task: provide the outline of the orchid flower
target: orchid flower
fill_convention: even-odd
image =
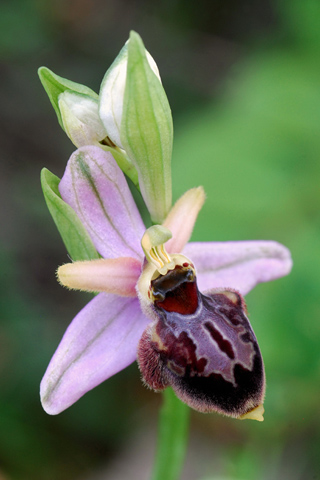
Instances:
[[[44,409],[50,414],[57,414],[70,406],[91,389],[134,362],[137,358],[144,383],[158,392],[170,385],[180,399],[196,410],[207,412],[215,411],[238,418],[251,418],[262,421],[265,381],[263,363],[257,341],[246,315],[246,308],[242,297],[258,283],[273,280],[289,273],[291,266],[290,252],[283,246],[273,241],[207,242],[189,242],[196,219],[205,199],[202,187],[189,190],[177,201],[161,225],[155,225],[146,230],[123,174],[111,154],[95,146],[87,146],[79,149],[71,155],[59,187],[61,197],[76,213],[101,257],[95,260],[73,262],[60,267],[57,274],[60,282],[67,287],[99,293],[78,313],[69,326],[49,365],[41,384],[41,398]]]

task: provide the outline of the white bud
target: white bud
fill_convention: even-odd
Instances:
[[[116,146],[123,148],[120,137],[120,132],[123,109],[123,105],[126,82],[127,70],[127,63],[128,55],[127,42],[124,46],[115,60],[106,73],[101,84],[99,99],[99,114],[105,128],[108,133],[108,136]],[[151,68],[161,82],[158,68],[150,53],[146,51],[146,55]]]
[[[98,106],[98,100],[86,95],[76,93],[69,91],[65,91],[59,95],[58,103],[61,115],[63,126],[67,134],[76,147],[80,148],[80,147],[88,145],[95,145],[104,139],[108,135],[99,117]]]

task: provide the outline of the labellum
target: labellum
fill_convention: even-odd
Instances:
[[[138,361],[143,380],[147,386],[157,391],[171,386],[179,398],[197,411],[204,412],[217,412],[237,418],[250,418],[262,421],[265,380],[263,361],[257,341],[247,316],[245,301],[239,293],[231,289],[215,289],[202,293],[198,291],[195,268],[191,261],[182,255],[168,255],[160,241],[167,241],[170,235],[154,239],[154,228],[159,234],[158,225],[150,228],[141,241],[149,263],[145,267],[138,283],[141,303],[147,315],[153,319],[144,332],[138,346]]]

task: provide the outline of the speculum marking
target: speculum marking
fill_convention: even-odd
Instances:
[[[227,355],[232,361],[235,357],[235,356],[231,343],[227,340],[225,340],[220,332],[214,327],[213,323],[209,322],[205,322],[204,325],[205,327],[209,332],[214,341],[217,343],[221,351],[227,354]]]

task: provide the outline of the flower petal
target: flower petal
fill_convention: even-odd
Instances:
[[[58,269],[57,274],[59,282],[64,286],[69,288],[93,292],[106,292],[128,297],[136,297],[137,295],[135,287],[141,273],[141,262],[133,258],[127,257],[122,257],[115,259],[102,259],[87,261],[80,261],[63,265]]]
[[[261,282],[267,282],[286,275],[290,272],[292,265],[291,255],[288,249],[279,243],[272,241],[241,241],[237,242],[197,242],[188,244],[182,252],[193,261],[197,270],[197,277],[199,290],[204,291],[208,289],[219,287],[234,288],[244,295],[250,291],[255,285]]]
[[[101,293],[87,304],[74,319],[68,328],[46,371],[41,383],[40,392],[43,407],[46,412],[53,415],[61,412],[74,403],[87,392],[105,380],[129,365],[136,359],[137,347],[140,338],[149,321],[142,313],[137,299],[127,298]]]
[[[87,146],[79,149],[71,155],[64,175],[59,186],[61,197],[75,210],[90,236],[99,253],[106,258],[115,258],[123,256],[129,256],[141,260],[143,256],[140,241],[145,230],[143,223],[124,176],[110,153],[106,152],[95,146]]]
[[[172,239],[166,243],[166,248],[169,253],[180,253],[190,238],[199,212],[203,205],[205,200],[205,195],[203,187],[199,187],[190,189],[183,195],[179,198],[171,210],[162,225],[166,227],[172,232]]]

